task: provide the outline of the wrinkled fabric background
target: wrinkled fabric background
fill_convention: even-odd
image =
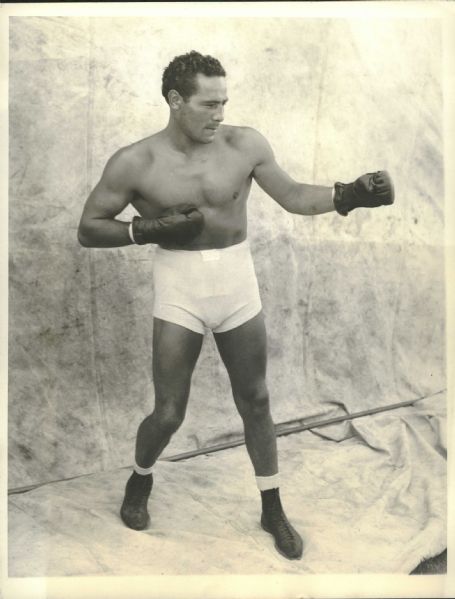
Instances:
[[[429,19],[392,19],[16,17],[10,19],[9,145],[10,171],[9,488],[53,482],[9,498],[9,575],[18,577],[67,575],[405,573],[446,547],[446,434],[445,315],[441,57],[441,22]],[[268,379],[275,422],[321,420],[425,397],[413,405],[278,439],[283,498],[287,513],[304,538],[305,552],[301,562],[287,562],[275,552],[270,536],[259,528],[260,505],[251,467],[244,446],[179,462],[158,461],[151,501],[152,528],[139,534],[124,527],[118,515],[140,420],[154,408],[151,370],[153,246],[102,250],[80,248],[75,234],[85,200],[113,152],[164,127],[169,112],[159,90],[162,70],[174,56],[194,48],[218,57],[228,72],[227,124],[254,126],[268,138],[282,167],[299,181],[331,185],[377,169],[388,169],[396,184],[396,202],[393,207],[355,211],[345,219],[334,213],[309,218],[287,214],[254,184],[249,201],[249,234],[267,321],[269,349]],[[165,456],[239,438],[242,432],[224,369],[208,334],[195,373],[186,421],[167,449]],[[128,221],[134,212],[129,208],[120,217]]]
[[[11,496],[9,511],[9,576],[107,576],[235,574],[408,574],[424,559],[439,554],[447,545],[444,526],[447,507],[445,477],[447,449],[444,432],[445,424],[444,398],[434,397],[417,403],[414,407],[400,408],[352,421],[358,434],[337,444],[307,431],[278,439],[281,464],[281,495],[287,514],[302,535],[305,547],[302,560],[290,561],[277,554],[270,536],[260,528],[260,501],[245,448],[240,447],[175,463],[158,461],[154,470],[154,487],[149,503],[151,527],[140,533],[126,528],[117,515],[130,469],[98,473],[42,486],[29,492]],[[381,596],[375,588],[371,596]]]
[[[396,184],[396,202],[393,207],[355,211],[345,219],[334,213],[309,218],[287,214],[255,185],[249,199],[249,234],[267,320],[269,340],[268,379],[276,423],[299,418],[329,417],[431,395],[445,387],[444,342],[444,285],[441,54],[440,22],[434,20],[366,19],[267,19],[16,17],[10,19],[10,218],[9,487],[16,487],[109,470],[132,464],[136,427],[153,406],[151,371],[153,246],[102,250],[80,248],[75,234],[85,198],[98,180],[107,159],[118,149],[160,129],[167,123],[167,107],[160,93],[161,71],[175,55],[194,49],[217,56],[227,70],[229,99],[225,123],[256,127],[270,140],[280,165],[299,181],[331,185],[335,180],[349,181],[366,171],[388,169]],[[167,454],[206,446],[240,435],[242,425],[232,402],[228,380],[212,340],[208,335],[194,376],[187,419],[167,450]],[[335,427],[329,437],[340,440],[353,431]],[[127,209],[121,218],[130,219],[133,212]]]

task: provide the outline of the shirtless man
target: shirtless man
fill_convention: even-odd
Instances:
[[[163,73],[162,92],[170,111],[168,125],[156,134],[119,150],[109,159],[101,178],[85,204],[78,231],[79,242],[86,247],[112,247],[149,243],[157,244],[154,271],[153,377],[155,392],[154,411],[141,422],[137,434],[134,469],[127,483],[121,513],[124,524],[139,531],[149,524],[147,505],[153,482],[152,466],[184,419],[193,371],[201,349],[204,333],[210,328],[230,378],[234,401],[243,421],[246,447],[252,462],[262,503],[261,526],[273,536],[277,550],[289,559],[300,559],[303,548],[302,539],[286,518],[280,499],[276,436],[270,412],[266,378],[266,334],[257,283],[247,238],[247,200],[253,180],[286,210],[294,214],[313,215],[335,210],[344,215],[356,207],[373,207],[393,203],[393,187],[387,172],[370,173],[349,184],[335,183],[333,188],[296,182],[280,168],[266,139],[253,128],[222,125],[227,97],[225,72],[218,60],[193,51],[173,59]],[[129,203],[140,213],[129,223],[115,219]]]

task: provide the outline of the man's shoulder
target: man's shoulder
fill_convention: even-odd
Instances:
[[[117,174],[121,176],[136,173],[138,169],[142,170],[144,166],[148,166],[154,161],[154,149],[157,145],[155,138],[157,134],[151,136],[134,142],[128,145],[121,147],[112,154],[108,160],[106,166],[106,170],[113,175]]]
[[[261,162],[271,149],[264,135],[252,127],[242,126],[233,126],[223,125],[225,141],[233,147],[246,155],[255,162]]]
[[[241,144],[246,144],[248,145],[261,143],[261,140],[265,139],[263,135],[258,131],[252,127],[246,126],[242,126],[222,125],[222,131],[223,131],[225,140],[229,143],[231,143],[236,145]]]
[[[148,162],[153,159],[154,149],[159,143],[157,138],[158,134],[153,135],[134,142],[128,145],[124,146],[117,150],[111,158],[115,162],[129,166],[132,166],[136,163],[140,164],[145,161]]]

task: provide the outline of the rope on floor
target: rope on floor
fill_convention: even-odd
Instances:
[[[433,397],[446,391],[446,389],[442,389],[428,396],[423,396],[415,399],[379,407],[318,421],[314,421],[309,423],[301,419],[297,419],[278,424],[275,428],[277,437],[284,436],[330,425],[378,413],[392,410],[413,405],[418,402]],[[165,457],[159,459],[163,461],[177,462],[199,456],[237,447],[245,444],[245,440],[243,436],[238,439],[193,450]],[[29,486],[19,487],[8,490],[8,495],[24,493],[33,490],[42,486],[59,482],[74,480],[92,473],[86,473],[78,476],[37,483]],[[132,464],[123,468],[124,469],[132,469]]]

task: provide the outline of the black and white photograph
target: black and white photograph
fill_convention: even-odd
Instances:
[[[450,597],[449,484],[447,458],[453,430],[450,407],[450,292],[451,242],[447,194],[450,189],[447,132],[447,24],[455,13],[440,3],[282,3],[157,3],[141,5],[91,3],[9,6],[1,16],[7,51],[5,168],[7,261],[5,317],[8,332],[5,392],[5,542],[2,548],[5,599],[21,597],[15,585],[25,580],[30,597],[102,597],[102,584],[133,578],[127,597],[257,597]],[[56,582],[98,581],[99,591],[57,595],[49,589]],[[348,591],[331,581],[343,576],[360,582]],[[390,582],[392,576],[429,594],[418,595]],[[192,578],[204,589],[190,591]]]

